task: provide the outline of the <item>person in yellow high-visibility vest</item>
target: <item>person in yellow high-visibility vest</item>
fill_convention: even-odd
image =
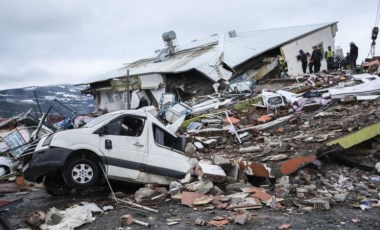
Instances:
[[[279,58],[279,65],[281,73],[280,77],[281,79],[289,77],[287,73],[288,71],[288,66],[286,61],[281,55]]]
[[[334,59],[335,53],[331,48],[331,46],[328,46],[328,50],[325,53],[325,57],[327,64],[327,70],[332,70],[334,65]]]

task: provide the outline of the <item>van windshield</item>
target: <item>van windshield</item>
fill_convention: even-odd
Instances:
[[[83,128],[91,128],[109,119],[110,118],[116,116],[113,114],[106,114],[96,118],[85,125],[84,124]]]

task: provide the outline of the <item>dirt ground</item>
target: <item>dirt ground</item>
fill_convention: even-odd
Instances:
[[[74,192],[66,196],[52,196],[47,194],[42,190],[25,193],[19,193],[7,194],[2,198],[10,198],[14,199],[23,197],[24,202],[9,209],[5,214],[8,219],[15,229],[25,228],[29,226],[25,225],[24,219],[33,212],[40,210],[47,212],[50,208],[55,207],[59,209],[65,209],[72,205],[79,204],[83,201],[94,202],[101,208],[106,205],[113,205],[115,209],[101,214],[93,214],[96,218],[93,223],[84,225],[77,229],[145,229],[146,227],[140,226],[135,224],[122,228],[120,218],[122,215],[131,214],[135,219],[150,223],[152,228],[157,229],[206,229],[211,227],[203,226],[198,226],[193,223],[198,216],[208,222],[216,216],[222,216],[226,217],[230,216],[230,212],[226,210],[205,210],[203,206],[196,210],[182,205],[177,201],[170,200],[153,207],[159,210],[158,214],[146,211],[136,209],[120,204],[115,204],[110,197],[110,191],[105,187],[88,190],[82,193]],[[346,203],[338,206],[333,206],[329,211],[317,211],[307,212],[299,210],[295,207],[288,206],[281,210],[273,210],[268,207],[264,207],[258,210],[251,210],[251,219],[244,225],[239,225],[232,223],[222,228],[227,229],[278,229],[283,224],[291,224],[291,229],[379,229],[380,221],[380,209],[375,208],[364,211],[350,207]],[[140,186],[132,184],[117,185],[115,187],[115,191],[122,191],[128,195],[132,195]],[[167,226],[167,219],[180,219],[178,225]],[[351,219],[359,219],[360,221],[356,223]]]

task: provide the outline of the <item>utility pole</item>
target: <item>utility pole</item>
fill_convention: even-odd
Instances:
[[[129,70],[127,70],[126,86],[127,88],[127,108],[129,111],[130,107],[130,89],[129,74]]]

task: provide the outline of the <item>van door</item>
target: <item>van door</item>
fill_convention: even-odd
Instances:
[[[108,177],[120,180],[127,179],[136,179],[138,176],[142,166],[143,161],[147,148],[146,144],[147,142],[147,132],[145,126],[145,118],[127,115],[127,116],[120,117],[105,125],[105,134],[99,139],[101,140],[100,147],[106,158],[106,162],[108,165]]]

